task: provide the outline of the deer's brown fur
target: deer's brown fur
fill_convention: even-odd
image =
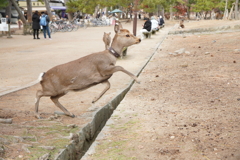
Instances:
[[[117,59],[114,55],[110,50],[104,50],[104,51],[91,54],[73,61],[63,64],[56,66],[49,70],[45,73],[40,76],[41,79],[40,83],[42,87],[42,90],[38,90],[36,94],[35,113],[38,118],[41,118],[38,112],[39,102],[40,98],[44,96],[49,96],[56,106],[60,108],[65,114],[69,116],[73,117],[75,116],[59,103],[58,99],[66,94],[70,91],[81,91],[98,84],[102,83],[106,85],[105,89],[91,102],[95,103],[110,87],[110,84],[108,80],[116,71],[121,71],[127,74],[131,77],[137,82],[137,77],[120,66],[115,66],[116,60]],[[126,29],[121,29],[116,32],[112,42],[111,47],[117,53],[121,53],[124,47],[127,47],[136,44],[140,43],[141,39],[137,38]]]

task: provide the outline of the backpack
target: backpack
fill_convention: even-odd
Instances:
[[[47,26],[47,20],[46,19],[47,15],[43,15],[40,20],[40,25],[43,26]]]

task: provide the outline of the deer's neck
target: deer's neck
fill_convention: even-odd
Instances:
[[[107,50],[109,50],[109,52],[117,58],[120,57],[120,54],[111,47]]]
[[[125,46],[118,45],[120,44],[112,43],[111,47],[110,46],[110,50],[112,48],[114,51],[120,55],[121,54],[124,47]]]

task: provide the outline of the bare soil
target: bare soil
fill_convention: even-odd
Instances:
[[[169,35],[161,45],[158,51],[140,76],[141,85],[135,85],[115,111],[111,119],[103,130],[101,134],[83,160],[124,159],[149,160],[240,160],[240,153],[239,149],[240,145],[240,82],[240,49],[239,42],[240,31],[236,32],[223,33],[176,35]],[[199,25],[204,26],[216,27],[211,21],[198,23],[198,22],[186,24],[186,27],[197,28]],[[173,55],[174,51],[181,49],[185,48],[186,52],[182,54]]]
[[[94,154],[89,155],[86,159],[157,159],[197,159],[229,159],[236,160],[240,159],[239,149],[240,145],[239,129],[240,101],[239,89],[240,79],[240,53],[239,40],[240,32],[227,32],[229,33],[207,34],[169,35],[162,44],[139,78],[142,84],[136,84],[113,114],[104,138],[99,140]],[[33,116],[35,92],[41,86],[37,85],[0,97],[0,118],[13,118],[13,124],[0,124],[0,143],[5,152],[0,152],[0,157],[7,159],[36,159],[49,151],[53,156],[69,142],[70,133],[76,133],[89,119],[92,115],[93,111],[105,104],[132,80],[123,73],[117,73],[111,78],[112,88],[95,106],[91,106],[91,100],[105,87],[100,85],[83,92],[71,93],[61,98],[61,102],[66,108],[78,117],[72,118],[64,116],[57,116],[53,114],[57,109],[49,98],[42,98],[40,102],[40,113],[46,119],[38,120]],[[1,64],[8,63],[4,61],[14,53],[17,57],[4,70],[1,65],[1,83],[6,87],[2,87],[2,91],[8,89],[8,84],[20,86],[22,81],[32,82],[40,72],[45,71],[53,66],[99,50],[103,50],[104,46],[103,42],[95,44],[95,41],[102,41],[103,29],[91,28],[91,34],[94,35],[94,39],[89,38],[90,33],[80,31],[67,34],[61,33],[54,35],[52,41],[41,41],[37,43],[30,41],[24,36],[24,40],[29,44],[21,47],[21,38],[18,38],[15,46],[6,46],[1,49]],[[129,54],[126,59],[119,59],[118,63],[134,73],[145,63],[157,41],[152,35],[152,39],[146,39],[139,45],[141,50],[146,49],[146,54],[138,55],[138,48],[133,45],[134,54]],[[223,22],[217,21],[186,22],[186,28],[197,28],[201,23],[201,27],[216,27]],[[188,52],[178,55],[168,54],[185,47]],[[159,34],[169,27],[173,27],[174,23],[170,23]],[[52,150],[46,149],[46,146],[55,146]],[[113,31],[113,28],[103,28],[107,31]],[[83,41],[93,44],[87,46]],[[64,37],[67,43],[60,41]],[[125,24],[129,29],[131,24]],[[19,67],[25,65],[25,70]],[[237,24],[233,21],[230,25]],[[43,48],[37,47],[43,44]],[[82,50],[81,54],[77,51]]]

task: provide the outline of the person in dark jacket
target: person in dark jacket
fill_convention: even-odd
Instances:
[[[141,39],[144,39],[145,38],[143,33],[146,32],[150,32],[151,30],[152,23],[151,23],[150,19],[145,17],[144,20],[145,22],[143,26],[143,29],[140,30],[141,34]]]
[[[164,27],[164,22],[165,24],[163,17],[161,16],[159,16],[159,27],[162,28]]]
[[[35,11],[35,12],[32,17],[32,23],[33,35],[33,39],[40,39],[39,36],[40,22],[40,16],[38,15],[38,11]]]
[[[46,17],[47,25],[46,26],[42,26],[43,28],[44,37],[46,40],[46,32],[47,32],[49,39],[50,40],[51,40],[51,36],[49,28],[49,24],[50,20],[48,15],[47,14],[47,13],[42,12],[42,16],[40,17]]]

